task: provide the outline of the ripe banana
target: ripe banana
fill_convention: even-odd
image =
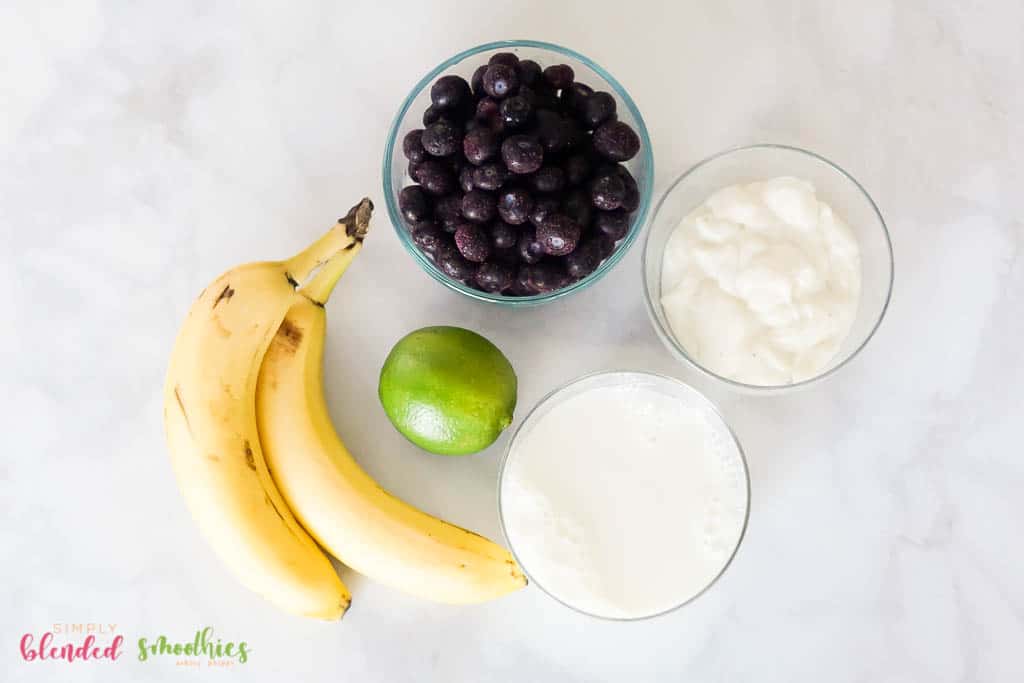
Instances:
[[[397,589],[433,601],[457,604],[484,602],[525,586],[527,580],[508,550],[479,535],[426,514],[386,492],[354,460],[334,430],[324,399],[322,387],[322,365],[326,320],[323,306],[337,278],[324,269],[305,290],[310,297],[292,305],[263,359],[256,392],[257,424],[270,472],[296,517],[324,548],[354,570]]]
[[[359,250],[368,225],[373,203],[365,198],[324,237],[288,261],[245,264],[219,276],[195,301],[179,333],[170,361],[164,392],[165,427],[173,467],[188,507],[205,538],[243,584],[289,612],[325,619],[339,619],[350,605],[350,596],[326,556],[295,520],[268,472],[258,434],[255,415],[255,394],[259,369],[266,350],[290,308],[306,299],[295,287],[319,266],[340,274]]]

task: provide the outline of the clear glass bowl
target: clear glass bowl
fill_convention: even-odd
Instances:
[[[667,190],[656,207],[646,239],[642,260],[645,300],[654,328],[667,348],[676,358],[735,389],[751,394],[767,394],[785,392],[805,387],[833,374],[855,357],[871,339],[883,319],[891,297],[894,267],[891,241],[886,225],[876,205],[863,187],[841,167],[812,152],[782,145],[762,144],[725,151],[700,162],[677,178]],[[672,332],[661,303],[662,259],[667,240],[683,218],[716,191],[726,186],[763,180],[784,175],[802,178],[814,184],[822,201],[828,203],[849,226],[859,242],[862,274],[861,294],[856,318],[846,339],[830,363],[815,376],[797,383],[781,385],[755,385],[742,383],[719,375],[703,366],[689,354]]]
[[[703,394],[678,379],[652,373],[629,371],[607,371],[581,376],[556,389],[540,400],[525,417],[509,441],[499,467],[498,488],[499,521],[505,542],[530,582],[556,601],[577,612],[599,619],[614,621],[637,621],[661,616],[691,603],[709,590],[721,578],[732,563],[745,537],[749,521],[751,502],[750,476],[746,457],[738,438],[715,405]],[[591,390],[610,386],[642,386],[695,406],[706,413],[721,443],[732,445],[738,458],[739,472],[745,497],[741,527],[731,550],[717,573],[699,590],[669,608],[653,613],[627,617],[609,616],[587,612],[563,600],[542,583],[517,551],[515,538],[509,532],[505,511],[506,500],[503,495],[505,478],[515,454],[517,443],[530,432],[540,419],[553,408],[568,399]],[[551,457],[557,457],[557,453],[552,452]]]
[[[583,55],[558,45],[528,40],[509,40],[485,44],[466,50],[441,63],[420,80],[402,103],[388,134],[383,161],[383,187],[388,213],[401,243],[418,264],[435,280],[460,293],[478,300],[514,306],[526,306],[540,304],[566,296],[589,286],[601,278],[622,259],[642,228],[650,206],[654,175],[653,155],[648,131],[637,107],[625,89],[604,69]],[[448,277],[415,245],[406,229],[398,207],[398,192],[406,185],[412,183],[406,172],[408,163],[402,151],[402,139],[411,130],[422,127],[422,113],[430,104],[429,90],[435,79],[446,74],[458,74],[469,80],[474,70],[496,52],[512,52],[523,59],[533,59],[543,67],[563,63],[573,67],[576,79],[598,90],[609,91],[616,98],[619,119],[628,124],[636,131],[641,141],[640,153],[625,164],[637,181],[640,194],[640,205],[632,217],[630,229],[613,254],[589,276],[560,290],[531,296],[513,297],[479,291]]]

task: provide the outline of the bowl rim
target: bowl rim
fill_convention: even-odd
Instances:
[[[575,612],[598,620],[616,622],[638,622],[661,617],[691,604],[716,585],[734,561],[747,535],[753,502],[749,463],[741,442],[735,431],[716,404],[700,390],[678,378],[654,372],[621,368],[591,372],[571,379],[550,391],[535,403],[517,427],[507,443],[499,464],[497,482],[497,503],[500,528],[504,542],[528,580],[539,588],[545,595]],[[702,589],[678,604],[652,614],[627,617],[606,616],[585,611],[564,601],[542,585],[522,562],[508,534],[502,502],[502,490],[508,464],[514,447],[523,429],[540,409],[577,384],[609,376],[637,377],[661,383],[672,384],[690,394],[722,424],[732,440],[741,464],[745,487],[745,508],[742,525],[734,547],[720,569]]]
[[[797,146],[775,143],[757,143],[727,149],[702,159],[678,176],[663,193],[656,205],[651,218],[651,227],[655,224],[662,208],[669,196],[690,176],[705,166],[724,157],[755,150],[780,150],[804,155],[823,163],[851,182],[867,201],[875,215],[881,228],[888,254],[889,274],[885,299],[870,330],[860,344],[841,361],[827,370],[807,379],[788,384],[761,385],[749,384],[728,378],[711,371],[689,355],[670,330],[666,330],[658,318],[654,300],[648,283],[647,270],[652,229],[647,230],[641,257],[641,274],[645,304],[651,322],[658,336],[673,356],[707,376],[723,383],[733,389],[752,394],[775,394],[806,387],[830,377],[857,357],[875,335],[884,319],[892,298],[895,273],[893,248],[889,229],[877,205],[869,193],[853,176],[840,166],[820,154]]]
[[[402,245],[428,275],[448,288],[479,301],[514,306],[532,306],[556,300],[581,290],[598,281],[622,260],[637,239],[646,222],[652,200],[655,172],[653,151],[647,126],[638,108],[626,89],[606,70],[589,58],[573,50],[553,43],[521,39],[508,39],[481,44],[462,51],[445,60],[420,79],[403,101],[388,130],[382,167],[382,182],[387,210],[394,229]],[[473,289],[446,276],[416,247],[405,229],[391,185],[390,169],[401,124],[416,97],[439,76],[454,65],[474,55],[497,49],[519,47],[536,48],[570,57],[586,65],[608,84],[636,122],[637,132],[641,140],[641,155],[648,170],[646,186],[640,188],[640,204],[631,221],[630,229],[617,248],[593,273],[566,287],[552,292],[519,297],[505,296]]]

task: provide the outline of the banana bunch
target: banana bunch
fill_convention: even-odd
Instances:
[[[324,304],[362,246],[373,207],[365,198],[323,237],[288,261],[252,263],[236,267],[217,278],[195,301],[180,331],[172,353],[164,393],[165,427],[173,468],[187,504],[204,537],[244,585],[291,613],[323,619],[340,619],[352,599],[321,547],[355,570],[392,587],[434,601],[459,604],[487,601],[526,585],[526,578],[508,551],[485,538],[422,512],[384,491],[349,454],[330,421],[322,390],[322,361],[326,327]]]

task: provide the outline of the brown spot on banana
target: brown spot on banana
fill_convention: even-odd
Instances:
[[[286,318],[280,326],[277,332],[277,338],[287,352],[293,354],[297,351],[300,344],[304,336],[303,330]]]
[[[174,395],[180,411],[185,422],[189,435],[194,437],[190,422],[184,403],[181,393],[181,389],[180,385],[175,385],[174,391]]]
[[[254,453],[248,440],[244,441],[244,452],[245,456],[246,464],[249,468],[255,472],[257,470],[255,462]]]
[[[235,290],[231,288],[230,284],[226,284],[224,288],[218,296],[213,305],[212,308],[216,308],[221,301],[225,301],[229,300],[234,296]]]

